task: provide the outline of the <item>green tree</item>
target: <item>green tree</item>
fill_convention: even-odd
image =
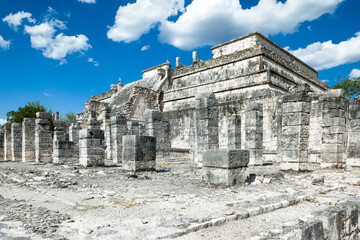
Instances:
[[[352,99],[360,99],[360,77],[354,78],[353,78],[347,77],[349,78],[340,78],[337,80],[341,82],[336,84],[332,87],[335,89],[344,89],[347,96]]]
[[[17,111],[10,111],[6,114],[7,116],[7,123],[5,124],[18,123],[22,123],[24,118],[36,118],[36,112],[50,112],[52,111],[48,109],[38,101],[27,101],[27,104],[23,107],[19,107]]]
[[[76,114],[72,112],[69,113],[61,114],[60,119],[62,121],[70,123],[75,123],[77,121],[76,118]]]

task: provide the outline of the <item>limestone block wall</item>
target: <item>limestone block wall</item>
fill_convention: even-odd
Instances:
[[[11,135],[12,145],[11,143],[12,149],[12,160],[15,161],[21,161],[22,159],[22,124],[20,123],[12,123],[11,126]]]
[[[30,162],[35,161],[35,119],[27,118],[26,117],[23,121],[22,126],[22,161],[25,162],[29,161]]]
[[[308,159],[309,164],[316,164],[316,165],[320,164],[321,160],[321,152],[322,130],[322,104],[320,104],[319,99],[321,95],[309,93],[309,94],[311,98],[310,115],[309,129],[309,133],[308,154],[309,154]]]
[[[4,128],[4,160],[7,161],[12,161],[12,148],[11,131],[11,125],[5,125]]]
[[[0,128],[0,161],[3,161],[4,159],[4,129]]]
[[[37,118],[35,121],[35,161],[38,162],[50,163],[52,162],[53,140],[53,125],[51,121],[52,117],[52,113],[39,112],[36,114]]]
[[[355,166],[359,167],[360,165],[360,102],[359,100],[355,101],[355,100],[350,102],[349,109],[349,114],[348,135],[348,143],[346,153],[346,165],[351,166]]]

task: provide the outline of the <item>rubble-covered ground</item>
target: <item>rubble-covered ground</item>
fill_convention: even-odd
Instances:
[[[249,183],[227,188],[219,186],[211,186],[201,181],[201,170],[188,161],[174,161],[160,164],[158,172],[130,173],[123,171],[119,165],[114,165],[109,162],[107,166],[85,169],[75,165],[56,166],[49,164],[45,165],[30,163],[0,162],[0,239],[8,240],[49,239],[137,239],[172,238],[189,239],[250,239],[265,232],[280,231],[287,226],[295,225],[311,217],[315,211],[328,208],[342,200],[360,196],[360,173],[359,169],[347,170],[322,170],[303,173],[288,173],[265,176],[258,176]]]

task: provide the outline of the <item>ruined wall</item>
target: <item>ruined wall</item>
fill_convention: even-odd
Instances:
[[[7,161],[11,161],[12,159],[12,151],[11,130],[11,125],[5,125],[4,128],[4,160]]]
[[[12,123],[11,126],[11,138],[12,144],[11,142],[12,150],[12,160],[15,161],[21,161],[22,159],[22,124],[20,123]]]

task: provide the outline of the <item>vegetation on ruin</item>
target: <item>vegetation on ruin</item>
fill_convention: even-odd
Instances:
[[[27,104],[23,107],[19,107],[17,111],[10,111],[6,114],[7,118],[7,123],[5,124],[18,123],[22,123],[24,118],[36,118],[36,113],[39,112],[51,112],[51,110],[46,108],[45,106],[40,103],[40,101],[27,101]]]
[[[344,89],[347,97],[351,98],[352,99],[360,99],[360,77],[356,78],[352,78],[348,77],[349,78],[339,78],[338,81],[341,81],[332,87],[335,89]]]
[[[76,118],[76,114],[72,112],[69,113],[61,114],[60,119],[62,121],[70,123],[75,123],[77,121]]]

